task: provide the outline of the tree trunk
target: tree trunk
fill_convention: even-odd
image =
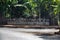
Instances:
[[[2,13],[0,13],[0,25],[7,24],[7,21],[4,17]]]

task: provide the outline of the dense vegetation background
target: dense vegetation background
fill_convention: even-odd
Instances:
[[[49,20],[50,25],[59,25],[60,23],[60,0],[0,0],[0,23],[1,23],[3,19],[2,20],[2,16],[4,18],[17,18],[21,17],[26,18],[33,18],[31,17],[35,18],[33,17],[42,18],[49,19],[50,21]]]

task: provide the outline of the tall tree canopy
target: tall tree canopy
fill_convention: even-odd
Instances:
[[[60,0],[0,0],[0,16],[3,17],[1,16],[8,18],[14,18],[25,17],[29,18],[27,17],[37,17],[41,18],[50,19],[50,25],[53,24],[54,24],[54,25],[59,24],[60,18]],[[55,24],[55,23],[56,23],[57,24]]]

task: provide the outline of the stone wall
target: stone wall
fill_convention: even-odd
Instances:
[[[38,19],[28,19],[24,18],[20,18],[18,19],[10,19],[8,20],[8,24],[19,24],[23,25],[21,24],[26,25],[49,25],[49,19],[40,19],[42,18]]]

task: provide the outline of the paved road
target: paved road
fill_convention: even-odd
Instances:
[[[49,36],[45,35],[39,35],[39,36],[31,34],[26,33],[22,32],[16,31],[13,31],[18,29],[16,29],[12,28],[15,30],[12,30],[9,28],[0,28],[0,40],[60,40],[60,35],[53,35],[51,36],[47,35]]]
[[[54,35],[48,36],[50,35],[46,36],[48,35],[39,35],[39,38],[42,38],[44,40],[60,40],[60,35]]]
[[[1,28],[0,33],[0,40],[40,40],[41,39],[42,40],[42,38],[37,38],[39,37],[32,34],[25,33],[12,31],[10,30],[2,30]]]
[[[58,32],[60,30],[58,29],[30,29],[18,28],[0,28],[0,29],[4,30],[8,30],[20,32],[34,32],[45,33],[51,33]]]

